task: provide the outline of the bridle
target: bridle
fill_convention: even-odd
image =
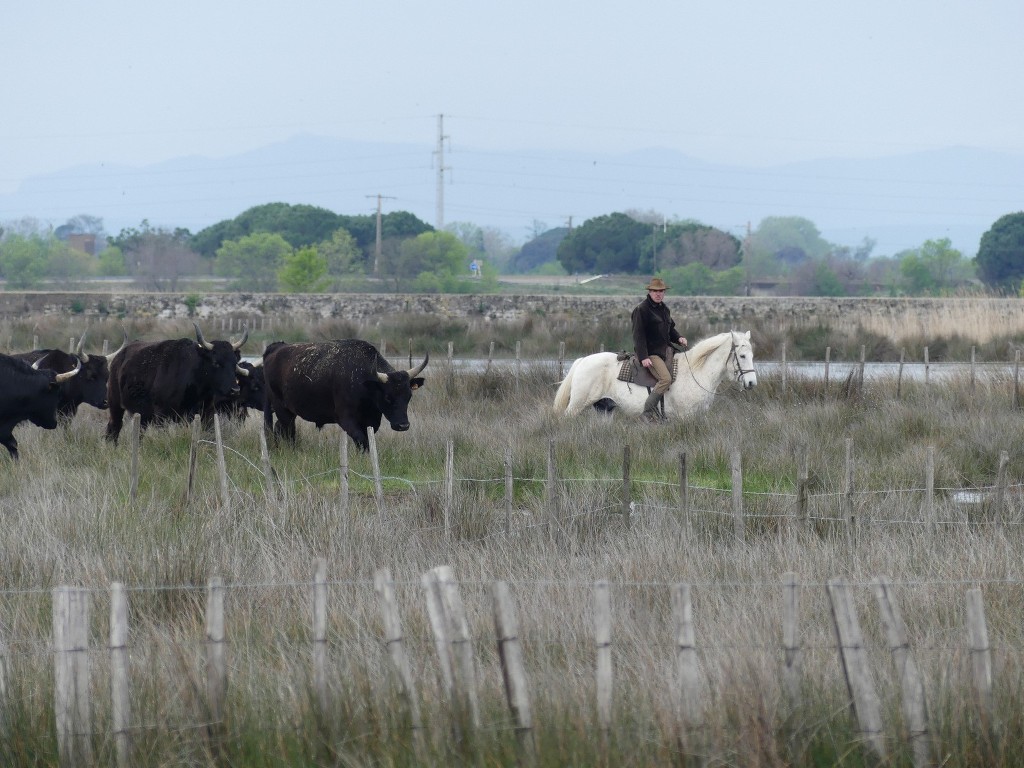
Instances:
[[[742,386],[742,382],[743,376],[755,372],[754,368],[748,369],[744,369],[740,361],[737,350],[738,347],[735,338],[735,332],[730,330],[731,347],[727,361],[732,360],[735,365],[735,381]],[[710,390],[699,383],[694,375],[692,367],[689,362],[687,351],[685,348],[682,352],[687,364],[687,368],[694,383],[700,389],[708,394],[715,395],[717,390]]]
[[[748,369],[743,368],[738,355],[737,348],[738,348],[735,339],[735,332],[730,331],[732,342],[730,353],[730,356],[735,363],[736,369],[736,381],[742,385],[743,376],[755,373],[755,369],[752,368]]]

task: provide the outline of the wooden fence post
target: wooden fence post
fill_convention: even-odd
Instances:
[[[879,607],[882,623],[901,685],[903,719],[908,732],[915,768],[923,768],[930,764],[930,752],[924,686],[910,647],[906,629],[898,605],[892,596],[888,579],[877,577],[874,581],[875,592]]]
[[[505,506],[505,533],[507,537],[511,532],[511,520],[513,508],[514,496],[512,439],[510,439],[505,448],[504,467],[505,492],[504,496]]]
[[[339,502],[340,510],[343,516],[344,525],[347,529],[350,497],[350,471],[348,455],[348,444],[349,438],[346,432],[342,429],[338,431],[340,435],[339,446]]]
[[[126,594],[123,584],[116,582],[111,585],[110,625],[109,630],[111,709],[111,730],[115,745],[116,763],[119,768],[130,768],[133,764],[131,756],[131,718],[129,676],[128,629],[128,606]]]
[[[139,463],[141,432],[141,423],[139,414],[134,414],[131,420],[130,439],[130,470],[129,499],[131,504],[134,505],[137,499],[139,479]]]
[[[787,349],[786,342],[785,339],[782,343],[781,356],[781,394],[784,401],[787,393]]]
[[[783,678],[784,688],[791,706],[797,702],[800,687],[801,646],[799,638],[799,592],[800,586],[795,573],[787,572],[783,578],[783,639],[784,661]]]
[[[1015,351],[1014,373],[1013,382],[1013,407],[1015,410],[1020,408],[1021,402],[1019,380],[1019,376],[1021,353],[1020,348]]]
[[[375,438],[375,430],[371,427],[367,427],[367,438],[374,480],[374,486],[375,498],[378,509],[378,513],[383,513],[383,493],[382,480],[378,455]]]
[[[880,759],[887,761],[887,752],[882,731],[880,704],[871,675],[862,634],[852,600],[845,583],[839,579],[830,579],[827,586],[837,640],[837,644],[850,696],[851,705],[857,720],[859,732]]]
[[[925,496],[924,511],[924,516],[928,529],[931,534],[935,533],[937,525],[936,512],[934,500],[935,472],[935,449],[934,445],[929,445],[927,449],[926,456]]]
[[[223,508],[226,513],[230,513],[231,501],[230,489],[228,479],[219,415],[215,413],[213,419],[216,448],[217,462]]]
[[[454,706],[454,680],[449,648],[449,634],[441,597],[438,572],[445,566],[439,566],[421,575],[421,584],[424,590],[428,618],[433,632],[441,677],[440,683],[443,698],[449,707]]]
[[[824,384],[826,395],[829,388],[830,356],[831,356],[831,347],[827,345],[825,355]]]
[[[930,386],[930,370],[929,349],[926,345],[923,350],[924,354],[924,379],[925,399],[926,407],[930,404],[931,397]]]
[[[993,694],[992,671],[990,648],[982,593],[980,588],[971,588],[966,594],[967,627],[969,636],[973,687],[980,720],[983,726],[993,729],[995,713]]]
[[[993,503],[994,511],[993,517],[997,524],[1001,524],[1005,510],[1005,503],[1007,484],[1007,467],[1009,459],[1009,454],[1005,451],[1000,451],[997,475],[994,504]]]
[[[631,501],[631,460],[630,447],[627,443],[623,448],[623,478],[621,508],[624,522],[626,528],[630,528],[631,520],[630,515],[632,502]]]
[[[553,521],[557,521],[558,516],[559,504],[557,482],[557,470],[555,458],[555,441],[551,438],[548,444],[547,467],[547,483],[546,487],[547,497],[547,510]]]
[[[809,526],[808,511],[809,458],[809,449],[806,445],[801,446],[798,461],[798,469],[796,491],[797,501],[796,510],[796,514],[799,525],[806,530]]]
[[[443,518],[444,534],[446,541],[450,540],[452,529],[451,521],[454,503],[454,443],[453,439],[447,439],[446,444],[444,471],[444,491]]]
[[[732,501],[732,509],[734,525],[734,533],[738,541],[745,542],[745,527],[743,503],[743,487],[741,454],[739,448],[734,448],[731,457]]]
[[[842,514],[848,538],[853,541],[856,523],[853,511],[853,476],[854,472],[853,457],[853,438],[845,438],[845,450],[844,479],[842,499]]]
[[[593,601],[594,615],[594,631],[596,654],[595,670],[598,723],[603,743],[607,749],[612,721],[613,695],[612,630],[612,612],[609,583],[605,580],[597,580],[594,585]]]
[[[672,586],[671,599],[674,626],[675,658],[675,698],[680,736],[685,736],[689,731],[702,725],[703,719],[703,709],[700,685],[700,670],[695,645],[695,631],[693,623],[690,584],[678,583]]]
[[[688,539],[692,540],[693,532],[692,520],[690,514],[688,484],[688,474],[687,455],[686,451],[681,451],[679,457],[679,505],[680,515],[684,525],[684,530]]]
[[[497,580],[492,586],[493,614],[499,654],[508,705],[515,724],[516,731],[525,763],[531,765],[536,763],[535,742],[532,727],[532,705],[519,635],[519,628],[514,602],[506,582]]]
[[[321,713],[326,716],[329,704],[327,674],[327,588],[326,577],[327,563],[325,558],[317,558],[312,589],[312,652],[314,688]]]
[[[900,355],[900,359],[898,368],[897,385],[896,398],[897,400],[901,399],[901,394],[902,376],[905,360],[905,348],[901,348]]]
[[[279,498],[268,448],[266,431],[262,426],[259,430],[262,472],[264,476],[265,486],[265,495],[268,501],[274,506],[280,506],[282,502]]]
[[[458,583],[453,579],[450,567],[442,566],[437,569],[442,603],[449,630],[450,646],[457,683],[461,689],[460,702],[462,711],[468,714],[470,723],[476,730],[482,725],[476,684],[474,655],[470,630],[459,590]]]
[[[564,377],[564,367],[565,345],[564,340],[559,342],[558,365],[558,380],[561,381]]]
[[[92,764],[93,760],[91,740],[92,730],[89,691],[90,674],[88,649],[89,594],[86,590],[68,586],[56,587],[52,592],[55,714],[60,766],[68,768]]]
[[[227,676],[224,605],[225,592],[222,578],[214,576],[208,582],[206,613],[206,675],[209,715],[209,730],[211,736],[220,732],[223,722],[227,683]]]
[[[975,394],[976,382],[975,366],[976,364],[976,346],[972,345],[971,349],[970,368],[970,394],[973,402],[973,399]]]
[[[383,568],[376,571],[374,575],[375,590],[378,596],[383,620],[385,636],[385,644],[395,670],[401,693],[405,700],[409,711],[418,757],[423,758],[423,739],[422,722],[411,664],[405,645],[401,621],[394,593],[394,586],[389,569]]]
[[[201,438],[201,430],[200,415],[196,414],[193,418],[191,424],[189,457],[188,462],[187,487],[186,492],[186,504],[191,503],[194,491],[200,436]],[[136,455],[133,449],[133,457]],[[135,442],[133,437],[133,448]],[[131,498],[134,500],[134,493]],[[134,420],[133,422],[133,432],[134,430]]]

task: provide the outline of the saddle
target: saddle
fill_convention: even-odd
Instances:
[[[617,359],[621,364],[617,377],[620,381],[631,383],[651,389],[656,385],[657,381],[649,371],[641,365],[635,353],[624,351],[617,354]],[[666,363],[673,382],[676,380],[678,364],[672,347],[668,347],[666,358]]]

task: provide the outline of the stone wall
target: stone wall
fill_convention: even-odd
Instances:
[[[207,294],[0,292],[0,316],[11,318],[37,314],[177,318],[264,318],[310,320],[337,317],[362,322],[400,312],[425,314],[456,318],[475,318],[483,322],[516,322],[532,316],[597,320],[611,316],[625,318],[642,295],[601,297],[553,295],[291,294],[211,293]],[[954,334],[981,343],[1000,336],[1024,336],[1024,302],[1011,298],[956,298],[952,299],[751,297],[700,297],[668,296],[667,301],[678,321],[690,317],[702,317],[711,331],[757,327],[768,333],[818,325],[874,332],[898,341],[911,338],[948,337]]]

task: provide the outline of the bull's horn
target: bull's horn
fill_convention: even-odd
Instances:
[[[87,330],[85,330],[80,338],[74,354],[80,359],[83,363],[88,362],[88,356],[83,352],[85,339],[87,334]]]
[[[426,366],[429,360],[429,350],[425,356],[423,362],[417,367],[408,371],[410,378],[413,378],[419,375]]]
[[[382,384],[388,384],[388,374],[377,371],[377,375],[379,380]]]
[[[206,341],[203,336],[198,324],[193,321],[193,323],[196,333],[197,338],[197,342],[206,349],[212,351],[213,347],[212,343]]]
[[[236,364],[236,368],[235,369],[237,374],[247,377],[250,375],[250,371],[242,366]]]
[[[238,351],[246,341],[248,339],[249,333],[247,326],[247,324],[243,324],[243,334],[240,340],[236,342],[232,341],[232,345],[235,351]]]
[[[77,361],[76,367],[74,370],[63,373],[57,373],[55,379],[57,383],[61,383],[70,379],[78,374],[81,368],[81,361]]]
[[[124,350],[128,343],[128,335],[126,330],[122,326],[123,340],[121,346],[113,352],[106,355],[107,362],[111,362],[120,352]]]

